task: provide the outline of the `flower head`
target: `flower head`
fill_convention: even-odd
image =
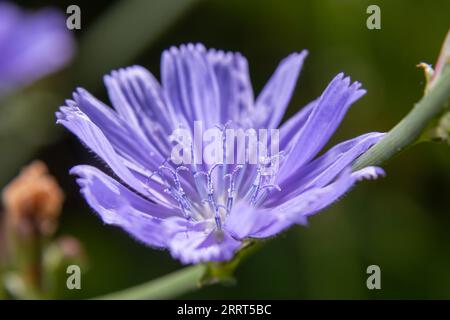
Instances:
[[[16,87],[26,85],[38,79],[59,69],[67,63],[73,55],[74,47],[74,41],[70,32],[66,27],[64,14],[54,9],[46,8],[33,13],[28,12],[9,2],[1,1],[0,6],[0,95]]]
[[[135,66],[113,72],[104,79],[113,109],[105,105],[83,89],[78,89],[57,114],[57,121],[71,131],[104,161],[114,173],[115,177],[106,174],[93,166],[83,165],[74,167],[71,172],[77,175],[81,191],[89,205],[97,212],[105,223],[119,226],[139,240],[151,246],[170,249],[171,255],[185,263],[230,260],[246,239],[271,237],[296,224],[305,224],[309,217],[333,203],[353,186],[357,180],[376,177],[383,173],[382,169],[371,166],[352,173],[350,167],[355,160],[382,137],[382,133],[371,133],[340,143],[321,155],[317,156],[336,129],[350,106],[366,92],[341,73],[333,79],[320,97],[303,108],[284,124],[280,124],[294,88],[307,51],[292,54],[282,61],[260,94],[255,100],[249,76],[247,61],[241,54],[207,49],[201,45],[189,44],[163,52],[161,66],[161,84],[144,68]],[[226,129],[279,129],[279,134],[269,138],[277,141],[278,151],[268,153],[255,163],[231,163],[226,161],[227,155],[247,152],[246,148],[232,147],[224,151],[216,162],[200,162],[175,164],[171,155],[174,145],[173,133],[180,128],[190,133],[185,145],[198,149],[193,143],[198,120],[206,129],[216,127],[223,136]],[[203,146],[199,153],[192,150],[197,157],[207,147]]]

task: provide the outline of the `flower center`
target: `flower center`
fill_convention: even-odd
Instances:
[[[281,191],[278,185],[274,183],[280,155],[262,158],[257,165],[252,164],[234,165],[216,163],[205,170],[198,165],[193,164],[188,166],[182,165],[176,167],[170,164],[170,160],[165,161],[154,174],[158,175],[166,187],[164,191],[174,199],[186,219],[197,221],[208,219],[213,219],[218,230],[222,230],[223,223],[237,201],[245,201],[254,206],[260,206],[267,198],[273,189]]]

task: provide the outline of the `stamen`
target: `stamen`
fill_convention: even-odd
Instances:
[[[265,185],[260,188],[260,191],[262,191],[269,188],[273,188],[277,190],[277,191],[281,191],[281,189],[278,185],[274,184],[267,184],[269,185]]]
[[[223,164],[220,168],[220,176],[225,177],[225,174],[227,171],[228,166],[226,162],[227,158],[226,137],[226,129],[231,125],[232,121],[228,120],[224,125],[220,124],[216,124],[215,127],[219,129],[221,134],[222,146],[222,162]],[[218,179],[217,184],[217,193],[221,195],[224,191],[225,186],[224,185],[224,179]]]
[[[247,193],[244,197],[244,199],[249,200],[251,204],[254,204],[254,202],[258,193],[260,186],[260,185],[262,181],[261,168],[258,167],[256,177],[253,182]]]
[[[257,165],[244,164],[234,165],[226,165],[227,155],[225,130],[230,125],[231,121],[222,126],[215,126],[221,130],[223,146],[223,161],[214,164],[207,169],[201,170],[205,166],[196,163],[192,140],[190,144],[191,152],[194,158],[194,163],[190,165],[181,165],[177,167],[170,159],[166,159],[148,179],[152,179],[156,173],[166,187],[164,191],[174,199],[187,220],[193,220],[214,219],[217,233],[222,233],[223,220],[231,213],[234,203],[240,199],[247,201],[254,206],[262,204],[273,189],[281,191],[275,180],[278,164],[282,156],[281,152],[272,156],[260,157]],[[184,190],[185,183],[195,184],[195,189],[189,189],[188,195]],[[181,171],[189,171],[191,176],[187,175],[181,175]]]
[[[219,210],[221,209],[226,210],[226,208],[222,205],[217,205],[217,208],[215,212],[215,220],[217,228],[217,229],[220,233],[222,230],[222,223],[220,214]]]
[[[210,205],[212,211],[214,212],[216,224],[218,229],[221,230],[221,222],[219,213],[217,205],[214,196],[214,190],[212,180],[212,174],[215,168],[216,168],[223,165],[222,163],[217,163],[212,166],[208,172],[207,177],[208,197],[208,201]]]
[[[188,220],[192,219],[191,218],[191,216],[189,212],[188,213],[189,209],[188,202],[185,201],[181,196],[177,194],[176,190],[174,189],[171,186],[167,188],[164,191],[174,198],[177,201],[182,212],[184,217]]]
[[[148,181],[152,179],[154,175],[158,175],[163,181],[163,182],[167,182],[166,180],[161,173],[160,167],[166,165],[168,163],[169,159],[170,158],[168,158],[163,161],[163,162],[158,168],[158,169],[154,171],[149,175],[147,179],[147,184],[148,182]]]
[[[235,177],[239,171],[243,168],[243,165],[237,165],[231,173],[225,175],[225,177],[229,177],[229,187],[227,190],[227,195],[226,212],[227,216],[231,211],[232,205],[233,205],[235,189]]]
[[[269,188],[270,189],[274,189],[278,191],[279,192],[281,192],[281,188],[278,185],[274,184],[269,184],[262,186],[260,189],[260,194],[258,198],[257,198],[255,202],[255,206],[258,206],[262,204],[269,194],[270,192]]]
[[[207,180],[207,173],[203,171],[197,171],[195,167],[195,171],[192,172],[192,173],[197,190],[197,194],[198,193],[202,203],[207,202],[207,191],[204,183],[200,180],[202,174]]]
[[[181,170],[187,170],[189,169],[184,166],[180,166],[178,167],[174,170],[171,168],[164,165],[159,166],[159,170],[163,170],[162,169],[169,171],[172,176],[177,190],[183,190],[179,179],[178,172]]]
[[[190,145],[190,146],[193,163],[191,166],[191,169],[192,175],[194,179],[194,183],[201,202],[203,203],[203,199],[205,199],[206,195],[206,191],[205,184],[199,179],[201,174],[203,174],[206,178],[207,174],[203,171],[199,171],[198,168],[197,162],[196,155],[194,152],[192,141]]]
[[[188,170],[188,168],[183,166],[177,167],[174,171],[172,168],[162,165],[158,168],[159,171],[166,170],[172,175],[176,190],[170,184],[165,190],[168,194],[172,196],[179,204],[180,208],[183,212],[184,216],[188,219],[191,219],[191,213],[192,206],[183,189],[181,185],[178,173],[182,170]]]

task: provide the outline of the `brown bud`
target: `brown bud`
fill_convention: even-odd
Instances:
[[[44,235],[48,235],[52,233],[56,227],[58,217],[61,211],[64,195],[55,178],[49,174],[46,165],[40,161],[35,161],[21,170],[20,176],[18,176],[4,188],[2,195],[4,208],[7,218],[8,223],[19,232],[38,232]]]

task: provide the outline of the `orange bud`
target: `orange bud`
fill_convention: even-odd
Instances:
[[[3,203],[8,222],[13,227],[20,232],[27,232],[36,231],[44,235],[49,235],[55,230],[58,217],[61,211],[64,195],[55,178],[49,174],[46,165],[40,161],[35,161],[21,170],[20,176],[18,176],[4,188],[2,195]]]

